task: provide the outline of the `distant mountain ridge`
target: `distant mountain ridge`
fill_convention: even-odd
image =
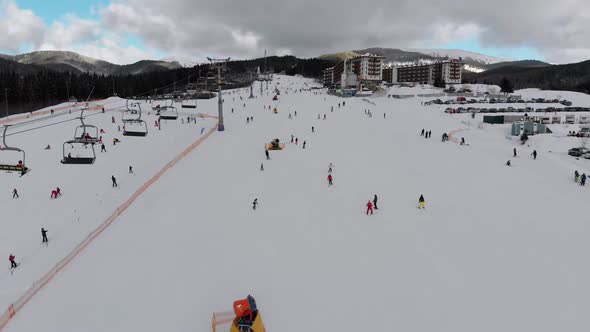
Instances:
[[[128,65],[120,65],[78,54],[78,53],[66,51],[38,51],[13,56],[0,54],[1,59],[14,62],[20,65],[29,65],[41,67],[60,72],[70,71],[75,72],[86,72],[104,75],[118,75],[137,74],[154,71],[174,69],[182,67],[179,63],[153,60],[144,60]],[[14,67],[23,70],[22,66],[13,65]]]
[[[323,55],[318,58],[330,60],[338,61],[367,53],[383,56],[385,65],[407,65],[419,63],[430,63],[451,58],[461,58],[465,64],[464,71],[478,73],[491,69],[509,65],[524,66],[530,66],[534,65],[540,67],[550,65],[543,62],[535,60],[525,60],[537,62],[510,61],[512,60],[456,49],[401,49],[391,48],[373,47],[364,49],[345,51],[337,53]]]

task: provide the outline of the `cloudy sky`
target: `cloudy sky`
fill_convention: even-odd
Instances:
[[[513,59],[538,59],[554,63],[568,63],[590,59],[590,14],[590,2],[586,0],[365,0],[209,0],[0,0],[0,53],[15,54],[38,50],[68,50],[120,64],[130,63],[142,59],[174,58],[184,61],[201,61],[207,56],[230,56],[234,58],[262,57],[265,48],[271,54],[291,54],[302,57],[310,57],[332,52],[375,46],[401,48],[456,48]]]

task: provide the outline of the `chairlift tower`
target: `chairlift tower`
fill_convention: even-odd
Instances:
[[[210,68],[217,71],[218,98],[218,131],[224,131],[223,110],[222,91],[221,87],[222,83],[222,71],[225,71],[227,67],[227,63],[231,58],[217,59],[207,58],[210,62]]]
[[[253,99],[254,98],[253,91],[253,87],[254,81],[252,77],[252,73],[250,73],[250,79],[251,83],[250,90],[250,94],[249,99]]]

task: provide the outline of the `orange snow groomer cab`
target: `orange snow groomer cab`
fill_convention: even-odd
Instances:
[[[232,323],[231,327],[230,332],[265,332],[265,330],[261,316],[257,309],[255,301],[253,297],[249,295],[246,299],[235,301],[233,305],[236,316]]]

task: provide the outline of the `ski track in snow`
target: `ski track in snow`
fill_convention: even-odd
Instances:
[[[373,98],[374,106],[359,98],[343,99],[323,94],[285,92],[285,88],[301,89],[311,81],[296,77],[277,76],[270,86],[281,89],[278,115],[267,109],[273,94],[248,100],[249,88],[224,94],[226,131],[216,133],[166,173],[43,290],[10,322],[5,331],[207,331],[213,311],[229,310],[233,301],[249,294],[255,295],[268,331],[362,331],[366,330],[441,331],[585,331],[590,325],[587,282],[590,272],[586,260],[590,230],[583,207],[590,193],[573,182],[573,170],[589,173],[590,160],[569,158],[564,151],[582,142],[562,135],[574,126],[550,126],[555,134],[532,137],[526,145],[509,136],[509,125],[481,125],[482,115],[442,113],[447,105],[422,107],[423,98],[396,100],[385,97]],[[115,110],[89,117],[88,122],[106,129],[107,154],[98,152],[95,166],[61,166],[61,143],[72,137],[77,122],[73,121],[9,137],[8,142],[25,149],[32,172],[21,178],[14,174],[0,174],[3,231],[0,235],[0,252],[14,253],[21,264],[12,276],[7,269],[0,272],[0,304],[5,308],[153,175],[198,138],[202,128],[214,127],[215,119],[199,119],[197,125],[163,120],[161,132],[153,127],[154,115],[145,115],[150,132],[146,138],[122,137],[110,120],[113,113],[120,124],[120,113]],[[517,92],[529,97],[560,96],[579,106],[590,106],[590,96],[575,93],[525,90]],[[440,142],[441,134],[464,128],[454,138],[464,137],[469,146]],[[284,151],[270,151],[271,160],[265,160],[264,145],[276,137],[286,144]],[[196,111],[216,115],[217,99],[200,101]],[[377,193],[380,207],[373,216],[365,216],[365,203]],[[41,226],[49,230],[49,247],[41,247]],[[57,185],[65,196],[50,201],[49,193]],[[124,101],[109,98],[107,110],[124,106]],[[334,186],[327,186],[328,164],[333,163]],[[420,193],[426,198],[426,211],[416,209]],[[116,175],[121,187],[112,190],[109,176]],[[10,200],[13,187],[19,188],[20,200]],[[420,137],[421,129],[432,130],[432,139]],[[112,137],[118,136],[123,142],[112,147]],[[289,143],[291,134],[300,139],[298,145]],[[536,161],[529,156],[534,148],[540,154]],[[251,209],[254,197],[259,200],[256,212]],[[128,165],[134,165],[135,175],[127,174]],[[254,116],[254,121],[246,125],[246,116]],[[298,117],[287,118],[296,109]],[[370,108],[372,119],[363,113]],[[516,146],[519,156],[511,158]],[[336,107],[345,99],[346,107]]]

